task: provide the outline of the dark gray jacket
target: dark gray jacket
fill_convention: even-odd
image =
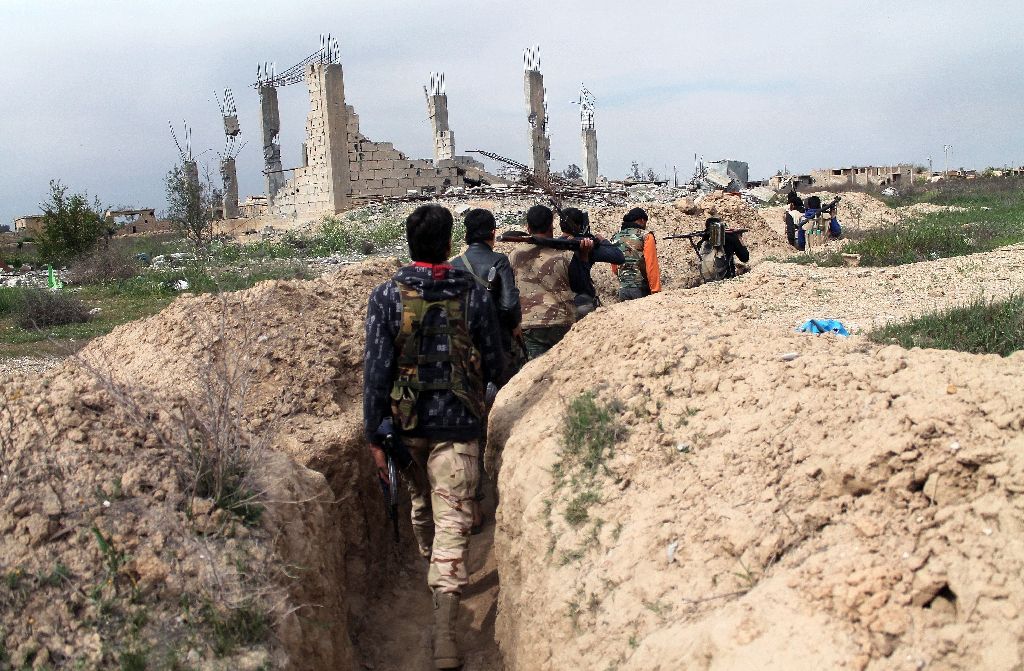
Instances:
[[[455,268],[473,273],[487,285],[498,312],[498,317],[503,333],[502,339],[505,343],[505,332],[509,334],[520,324],[522,316],[518,289],[515,282],[515,277],[508,259],[506,255],[493,251],[485,242],[471,243],[463,254],[452,259],[451,263]],[[489,279],[491,268],[495,269],[493,279]]]
[[[622,265],[625,261],[624,253],[616,246],[607,240],[599,240],[591,236],[575,236],[577,240],[586,237],[591,237],[595,243],[590,255],[589,262],[585,263],[578,253],[574,253],[569,269],[570,285],[574,293],[578,295],[584,294],[596,298],[596,290],[591,275],[591,269],[596,262]]]

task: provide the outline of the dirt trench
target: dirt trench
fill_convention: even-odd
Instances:
[[[357,650],[357,662],[367,669],[378,671],[432,671],[431,646],[432,602],[426,582],[427,562],[419,558],[411,538],[411,525],[404,518],[400,530],[401,541],[397,546],[390,544],[378,549],[390,555],[391,568],[365,596],[365,617],[361,617],[351,634]],[[494,631],[498,592],[498,573],[493,550],[495,526],[494,492],[489,492],[484,504],[486,522],[481,533],[471,538],[468,565],[471,580],[463,593],[458,635],[465,657],[464,671],[499,671],[504,668]],[[401,514],[408,515],[408,502],[404,501],[400,507]]]
[[[431,608],[424,567],[414,559],[407,503],[403,506],[403,543],[395,549],[362,434],[361,368],[365,301],[373,287],[394,274],[395,261],[376,259],[309,282],[267,282],[226,296],[183,296],[156,316],[121,326],[80,353],[92,372],[73,359],[34,378],[16,375],[0,383],[0,450],[4,459],[0,482],[0,607],[0,644],[17,667],[39,661],[57,668],[119,668],[127,658],[213,669],[283,668],[300,671],[429,668]],[[239,526],[209,499],[193,499],[181,476],[188,468],[187,454],[156,439],[156,432],[169,432],[185,398],[209,411],[210,377],[199,362],[213,363],[219,371],[243,369],[246,382],[235,401],[237,425],[266,442],[264,458],[253,473],[262,491],[259,523]],[[472,544],[471,567],[474,571],[463,622],[471,669],[501,669],[493,637],[496,572],[490,547],[493,525]],[[238,643],[212,640],[216,619],[265,612],[254,620],[256,635]],[[10,463],[16,465],[17,487],[7,487]]]

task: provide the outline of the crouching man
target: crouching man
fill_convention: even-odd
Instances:
[[[366,435],[379,477],[388,482],[386,458],[377,431],[385,417],[391,417],[398,436],[414,459],[401,475],[411,495],[413,528],[421,555],[429,559],[428,584],[433,593],[434,613],[433,659],[437,669],[455,669],[463,664],[455,634],[461,592],[468,580],[466,561],[478,477],[479,439],[485,412],[485,389],[487,382],[497,382],[504,366],[495,308],[487,290],[468,273],[454,269],[445,261],[450,257],[453,217],[448,210],[435,204],[418,207],[405,221],[411,263],[373,291],[368,302],[364,367],[364,421]]]

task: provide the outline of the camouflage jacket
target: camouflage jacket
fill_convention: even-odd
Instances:
[[[612,237],[611,242],[621,250],[625,258],[625,262],[621,264],[618,270],[618,276],[621,288],[632,288],[647,289],[647,283],[643,273],[644,251],[644,239],[646,232],[640,229],[632,227],[622,229]]]
[[[519,287],[522,310],[522,328],[526,329],[556,326],[571,326],[576,320],[574,300],[575,295],[570,285],[569,268],[574,252],[533,245],[523,245],[514,250],[509,257]]]
[[[393,412],[391,395],[398,370],[400,352],[396,351],[396,342],[402,329],[403,312],[400,285],[413,289],[429,301],[459,298],[465,301],[467,324],[474,348],[479,352],[483,382],[498,382],[504,367],[503,354],[498,336],[497,316],[489,293],[467,273],[452,269],[446,271],[440,266],[443,277],[435,277],[429,268],[406,266],[399,270],[394,278],[376,287],[369,298],[367,309],[363,386],[364,427],[367,440],[372,441],[382,419]],[[480,436],[482,423],[455,394],[447,390],[429,390],[420,393],[416,403],[419,426],[403,435],[441,440],[470,441]],[[449,338],[435,333],[445,325],[441,313],[431,312],[425,326],[435,332],[424,336],[423,353],[447,353]],[[418,370],[421,379],[428,383],[451,379],[451,364],[434,361],[428,356]]]

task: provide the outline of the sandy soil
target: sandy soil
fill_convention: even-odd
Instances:
[[[496,631],[509,669],[862,668],[1014,669],[1024,662],[1019,642],[1023,637],[1024,509],[1018,495],[1024,485],[1021,432],[1024,427],[1023,354],[1002,358],[877,346],[860,337],[796,335],[793,328],[808,317],[836,317],[865,327],[983,295],[997,297],[1023,289],[1024,247],[890,269],[817,269],[764,262],[743,278],[602,309],[576,326],[559,346],[527,367],[498,395],[489,435],[501,464],[496,552],[501,583]],[[588,390],[621,409],[616,416],[628,432],[595,481],[558,486],[551,473],[559,458],[562,415],[569,400]],[[588,488],[597,496],[585,523],[575,528],[566,519],[567,505]]]
[[[785,246],[780,229],[731,196],[717,195],[701,203],[646,204],[657,233],[696,231],[712,213],[751,230],[747,241],[759,262],[741,279],[688,289],[689,248],[663,244],[667,293],[602,309],[573,328],[561,345],[529,366],[500,394],[492,419],[489,462],[500,465],[498,522],[471,543],[473,576],[463,619],[469,669],[1020,668],[1024,635],[1024,506],[1022,353],[1006,358],[880,347],[862,337],[800,336],[793,329],[808,317],[838,317],[855,331],[984,295],[995,298],[1024,289],[1024,245],[968,257],[883,269],[824,269],[762,261]],[[190,637],[182,595],[214,599],[248,590],[271,606],[273,637],[219,661],[233,668],[424,669],[429,662],[430,599],[406,521],[400,546],[392,543],[361,436],[362,333],[366,295],[393,272],[396,262],[377,258],[307,282],[268,282],[223,298],[185,295],[153,318],[119,327],[81,352],[103,378],[71,361],[28,377],[17,371],[0,383],[5,478],[0,478],[0,573],[44,577],[63,563],[69,577],[25,579],[32,588],[0,592],[0,628],[16,664],[32,655],[57,667],[112,665],[125,645],[179,643],[182,659],[213,659],[209,643]],[[224,533],[225,516],[208,501],[192,501],[182,477],[188,454],[163,447],[155,438],[209,388],[199,363],[213,359],[245,373],[247,389],[235,415],[247,438],[264,444],[261,524]],[[568,401],[587,389],[609,404],[628,433],[592,486],[596,495],[584,524],[574,527],[564,517],[578,490],[554,485],[550,471],[559,457],[560,419]],[[126,555],[108,583],[109,557],[96,542],[93,526]],[[625,207],[592,212],[596,231],[614,233]],[[96,586],[127,618],[104,621],[103,602],[87,597]],[[598,285],[612,303],[615,285],[597,268]],[[142,609],[147,619],[137,630],[117,629]],[[133,585],[140,588],[137,604],[117,601]],[[130,389],[134,411],[111,392]]]

